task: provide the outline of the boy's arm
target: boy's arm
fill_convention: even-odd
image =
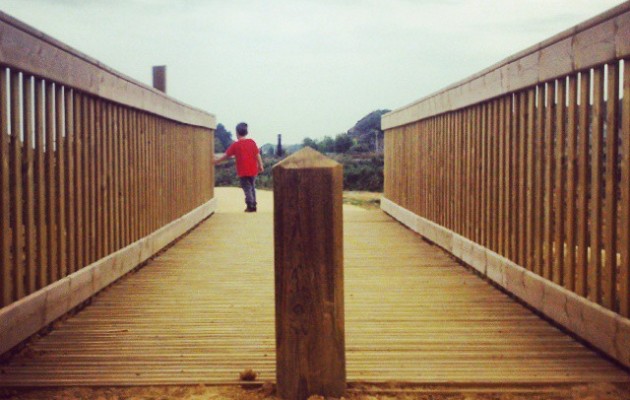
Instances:
[[[223,162],[229,158],[231,157],[225,153],[223,156],[219,158],[214,160],[213,163],[215,165],[219,164]]]
[[[258,155],[257,153],[257,158],[258,168],[259,172],[263,172],[264,170],[264,166],[261,155],[260,156],[260,152]]]

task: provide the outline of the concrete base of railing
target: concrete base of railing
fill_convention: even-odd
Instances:
[[[0,310],[0,354],[4,353],[68,312],[155,254],[216,211],[216,197],[194,210],[145,237],[114,253]]]
[[[410,211],[383,197],[381,201],[381,209],[417,233],[441,247],[535,309],[627,367],[630,367],[630,320],[621,316],[562,287],[529,271],[496,253]]]

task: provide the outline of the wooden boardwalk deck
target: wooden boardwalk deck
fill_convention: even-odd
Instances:
[[[239,371],[249,367],[259,372],[261,380],[274,380],[273,230],[271,213],[218,212],[162,255],[96,297],[90,306],[57,326],[50,334],[31,343],[25,351],[0,368],[0,386],[140,385],[159,384],[236,383]],[[424,383],[492,384],[502,383],[629,382],[629,375],[544,321],[381,212],[377,211],[346,211],[345,216],[345,273],[347,368],[349,381],[400,381]]]

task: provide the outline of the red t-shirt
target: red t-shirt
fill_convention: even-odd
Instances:
[[[259,150],[254,140],[248,138],[240,139],[230,145],[226,151],[226,155],[236,157],[236,165],[237,175],[240,177],[254,177],[258,175],[258,170],[257,155],[259,154]]]

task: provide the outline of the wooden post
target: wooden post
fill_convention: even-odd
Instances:
[[[341,397],[346,387],[344,320],[342,214],[342,165],[309,148],[304,148],[273,167],[274,191],[275,274],[277,385],[277,393],[284,399],[306,399],[311,395],[321,395],[327,397]]]
[[[158,90],[166,93],[166,66],[153,66],[153,87]]]

